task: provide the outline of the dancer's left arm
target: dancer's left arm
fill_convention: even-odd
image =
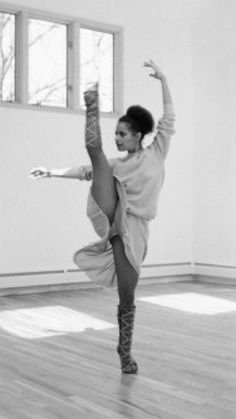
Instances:
[[[174,130],[175,112],[174,114],[173,102],[166,77],[164,74],[154,62],[150,60],[149,62],[145,62],[143,66],[151,68],[153,72],[150,76],[158,80],[160,80],[162,89],[163,111],[163,116],[159,119],[157,127],[157,132],[154,138],[154,142],[158,147],[161,154],[164,159],[168,152],[171,135],[173,135],[175,131]]]

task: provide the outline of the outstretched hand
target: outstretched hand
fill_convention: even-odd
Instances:
[[[29,173],[29,177],[32,179],[38,180],[39,179],[47,178],[51,177],[50,172],[51,171],[47,169],[42,167],[32,169]]]
[[[147,67],[154,71],[154,73],[151,73],[149,74],[151,78],[152,77],[155,78],[159,80],[163,80],[165,78],[164,74],[156,64],[151,60],[144,62],[144,67]]]

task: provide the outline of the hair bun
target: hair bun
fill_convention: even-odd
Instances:
[[[152,132],[154,127],[154,121],[152,115],[148,110],[144,108],[139,105],[133,105],[127,109],[126,115],[130,118],[137,122],[138,125],[143,135],[145,135]]]

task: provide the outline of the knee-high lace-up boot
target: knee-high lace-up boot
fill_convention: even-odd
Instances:
[[[84,97],[86,108],[86,120],[85,135],[85,139],[86,147],[91,148],[101,148],[102,144],[101,142],[101,138],[99,120],[99,100],[98,87],[98,83],[96,83],[88,90],[84,93]]]
[[[117,315],[119,327],[119,343],[117,347],[117,351],[120,357],[122,373],[133,374],[138,373],[138,366],[135,360],[132,358],[131,353],[132,338],[133,332],[135,314],[136,306],[130,307],[124,307],[118,306],[118,310]]]

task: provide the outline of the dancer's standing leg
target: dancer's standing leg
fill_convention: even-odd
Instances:
[[[138,274],[132,266],[126,256],[123,243],[120,237],[117,235],[112,238],[111,242],[113,247],[113,251],[116,269],[118,285],[119,302],[117,316],[119,327],[119,341],[117,351],[120,357],[122,372],[132,374],[137,373],[138,369],[136,361],[132,358],[131,353],[132,340],[136,308],[135,305],[135,290],[138,280]]]

